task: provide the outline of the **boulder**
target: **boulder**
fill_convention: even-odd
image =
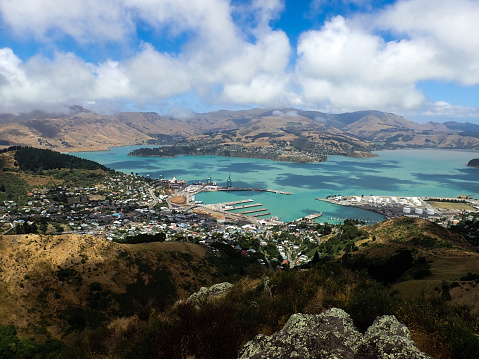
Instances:
[[[222,282],[224,283],[218,283],[213,285],[209,287],[201,287],[199,291],[195,293],[192,294],[189,298],[189,300],[191,300],[195,301],[208,299],[221,296],[225,294],[233,285],[231,283],[227,282]]]
[[[358,351],[358,357],[365,358],[410,358],[412,359],[427,358],[431,357],[418,350],[415,344],[411,339],[409,329],[403,324],[397,321],[396,317],[389,314],[385,316],[377,317],[373,324],[367,330],[363,337],[361,345]]]
[[[370,328],[363,335],[356,329],[350,316],[343,309],[332,308],[319,315],[299,314],[293,314],[281,330],[270,336],[258,335],[252,340],[246,343],[239,354],[239,359],[257,359],[276,358],[280,359],[293,358],[328,358],[332,359],[349,358],[431,358],[418,350],[415,344],[410,338],[409,330],[393,316],[378,317]]]

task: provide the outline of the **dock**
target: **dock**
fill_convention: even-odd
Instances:
[[[271,214],[270,212],[267,212],[265,213],[252,215],[252,217],[257,217],[255,218],[264,216],[268,215],[272,215]]]
[[[298,219],[296,220],[295,221],[295,222],[306,221],[311,221],[322,216],[323,215],[322,212],[318,212],[320,213],[314,213]]]
[[[292,193],[283,191],[272,190],[266,189],[267,190],[262,190],[262,191],[274,193],[279,194],[288,195],[292,195]]]
[[[262,204],[260,203],[256,203],[254,204],[250,204],[237,206],[231,209],[227,209],[230,210],[243,209],[248,208],[262,206]]]
[[[251,188],[230,187],[223,187],[217,186],[215,187],[205,188],[199,189],[197,193],[200,192],[204,191],[208,192],[215,191],[242,191],[261,192],[267,192],[286,195],[292,195],[292,193],[288,192],[269,189]]]
[[[250,203],[255,201],[252,199],[249,199],[245,200],[241,200],[229,202],[215,204],[218,206],[232,206],[245,203]]]
[[[266,211],[269,209],[266,208],[259,208],[261,209],[247,210],[249,211],[237,212],[240,214],[244,214],[242,215],[247,214],[254,213]]]
[[[314,213],[310,215],[303,217],[304,219],[309,220],[313,220],[317,218],[322,216],[322,212],[318,212],[320,213]]]

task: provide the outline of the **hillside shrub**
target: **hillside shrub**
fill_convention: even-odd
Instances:
[[[467,275],[461,277],[460,280],[463,281],[479,281],[479,274],[474,274],[470,272],[468,272]]]
[[[351,316],[358,329],[363,332],[371,325],[377,316],[387,315],[395,312],[398,305],[400,305],[400,300],[397,292],[375,281],[367,281],[362,283],[361,283],[354,289],[349,298],[346,310]]]

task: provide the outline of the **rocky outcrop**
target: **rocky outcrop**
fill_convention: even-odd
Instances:
[[[195,293],[192,294],[189,298],[189,300],[197,301],[221,296],[225,294],[233,285],[228,282],[225,282],[221,283],[215,284],[209,287],[201,287],[199,291]]]
[[[421,352],[410,338],[410,332],[406,326],[398,322],[394,316],[384,316],[376,318],[375,322],[370,326],[364,335],[356,329],[350,316],[343,309],[332,308],[319,315],[297,314],[292,315],[281,331],[270,336],[258,335],[251,341],[245,344],[239,355],[239,359],[257,359],[276,358],[280,359],[301,358],[328,358],[332,359],[349,358],[371,359],[376,358],[430,358],[429,356]]]

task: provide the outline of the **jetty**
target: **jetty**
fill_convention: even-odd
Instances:
[[[219,206],[223,206],[221,207],[230,206],[234,206],[239,204],[255,202],[254,201],[253,199],[247,199],[245,200],[241,200],[229,202],[219,203],[215,205]]]
[[[260,203],[252,203],[254,204],[250,204],[244,205],[236,206],[233,208],[227,210],[233,210],[249,208],[254,207],[262,206],[262,204]]]
[[[295,220],[295,222],[306,221],[311,221],[322,216],[323,215],[322,212],[318,212],[320,213],[315,213],[308,215],[304,217],[298,218],[300,219]]]
[[[286,195],[292,195],[292,193],[288,192],[269,189],[252,188],[232,187],[215,186],[207,185],[209,186],[204,186],[201,188],[196,188],[196,193],[202,192],[225,191],[240,191],[261,192],[267,192]]]
[[[313,220],[322,216],[322,212],[318,212],[320,213],[315,213],[308,215],[304,217],[303,218],[303,219],[308,220]]]
[[[252,217],[260,217],[268,215],[272,215],[271,214],[270,212],[267,212],[265,213],[252,215]]]
[[[259,208],[261,209],[247,210],[249,211],[237,212],[240,214],[247,214],[261,212],[269,210],[266,208]]]

